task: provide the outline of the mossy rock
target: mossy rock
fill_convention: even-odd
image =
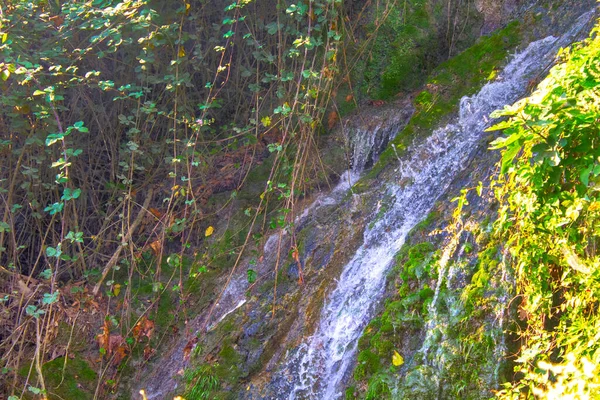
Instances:
[[[369,376],[379,370],[381,364],[380,359],[378,355],[373,353],[369,350],[365,350],[359,353],[356,368],[354,372],[354,379],[358,381],[362,381]]]
[[[53,400],[74,399],[82,400],[93,399],[98,375],[85,360],[79,358],[69,359],[65,362],[65,357],[59,357],[43,365],[42,370],[44,377],[49,399]]]
[[[488,37],[483,37],[473,46],[449,60],[436,67],[427,82],[426,89],[419,94],[414,102],[416,112],[407,126],[392,140],[375,165],[363,179],[373,180],[382,172],[384,168],[409,146],[415,138],[422,137],[431,133],[433,127],[443,124],[453,112],[457,112],[461,97],[476,93],[486,82],[495,78],[495,72],[505,60],[510,50],[514,49],[522,40],[521,26],[519,22],[515,21]]]

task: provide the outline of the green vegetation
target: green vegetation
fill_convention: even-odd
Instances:
[[[600,26],[596,26],[590,39],[560,53],[561,63],[553,68],[548,76],[531,96],[495,114],[509,118],[491,129],[503,131],[505,135],[493,142],[493,148],[502,149],[501,174],[493,185],[500,206],[498,217],[494,223],[495,233],[511,254],[509,261],[516,279],[518,312],[516,329],[522,345],[516,358],[515,381],[507,383],[500,395],[504,398],[594,398],[600,387],[600,355],[598,297],[600,290],[600,260],[597,250],[600,233],[600,201],[598,187],[600,180],[600,134],[598,126],[600,108]]]
[[[490,36],[481,38],[476,44],[435,68],[427,82],[426,89],[417,95],[414,101],[416,111],[410,122],[395,138],[381,155],[378,161],[368,174],[367,178],[374,178],[416,138],[427,134],[435,125],[443,122],[445,118],[458,110],[459,102],[462,97],[476,93],[485,83],[493,78],[496,70],[504,62],[509,51],[517,46],[521,39],[521,28],[519,23],[515,21],[503,29],[496,32]]]
[[[450,237],[460,234],[461,258],[452,246],[447,266],[455,277],[467,276],[466,284],[453,282],[451,277],[437,283],[435,271],[444,268],[435,255],[446,251],[447,247],[426,242],[406,245],[398,255],[398,263],[389,277],[394,281],[395,293],[378,316],[371,321],[359,342],[359,361],[355,369],[353,387],[345,393],[347,398],[390,398],[390,389],[396,398],[489,398],[491,389],[502,387],[494,394],[505,399],[541,398],[595,398],[599,388],[598,295],[600,288],[597,248],[600,234],[598,188],[600,180],[600,137],[597,122],[600,116],[600,27],[596,27],[589,39],[561,52],[559,63],[531,96],[494,114],[508,118],[491,129],[504,131],[505,135],[493,142],[493,149],[502,149],[499,174],[489,185],[498,204],[491,215],[471,216],[463,221],[461,215],[469,191],[463,189],[461,207],[453,214],[457,220],[446,229]],[[503,339],[509,346],[508,353],[517,354],[512,358],[496,362]],[[420,308],[431,294],[427,288],[437,284],[439,292],[436,302]],[[394,350],[404,357],[399,366],[393,362]],[[431,96],[422,95],[417,99],[422,104],[431,101]],[[507,325],[498,322],[507,312],[511,322]],[[433,325],[423,327],[429,320]]]
[[[338,101],[342,116],[366,99],[387,100],[401,93],[408,93],[420,87],[436,66],[474,43],[478,35],[477,30],[480,16],[474,8],[458,2],[441,7],[439,3],[431,0],[407,0],[405,1],[380,1],[372,12],[367,10],[362,3],[349,2],[349,7],[363,7],[358,16],[370,13],[375,14],[363,27],[367,35],[354,31],[347,32],[349,39],[356,38],[347,42],[345,64],[350,73],[349,82],[344,82],[338,89]],[[350,26],[357,26],[360,20]],[[352,98],[345,99],[350,93]]]
[[[96,384],[97,374],[90,366],[87,362],[77,358],[65,360],[65,357],[59,357],[45,364],[42,369],[46,378],[46,384],[50,399],[80,399],[85,400],[93,398],[93,394]]]
[[[102,361],[93,365],[100,380],[94,397],[102,398],[124,388],[127,379],[117,374],[136,358],[151,356],[168,332],[176,329],[215,300],[216,281],[258,243],[264,230],[290,228],[294,202],[314,185],[328,178],[320,161],[322,122],[339,69],[337,61],[345,18],[341,2],[328,0],[290,3],[240,1],[226,4],[197,1],[105,0],[81,1],[9,0],[0,4],[0,123],[1,185],[0,240],[1,306],[7,306],[0,331],[1,393],[49,392],[42,367],[54,352],[52,330],[42,328],[61,324],[67,317],[62,310],[65,305],[73,305],[72,315],[93,310],[103,316],[79,321],[98,345],[81,351],[81,359]],[[138,346],[136,334],[140,321],[151,326],[142,346]],[[33,370],[27,386],[17,372],[25,363]]]
[[[180,377],[187,400],[229,398],[245,389],[285,343],[289,329],[312,330],[332,281],[349,253],[335,243],[356,244],[359,229],[324,229],[316,216],[300,231],[294,218],[307,197],[345,168],[347,156],[337,132],[341,116],[368,102],[375,108],[399,95],[412,97],[416,114],[347,198],[366,202],[354,193],[367,189],[401,152],[456,112],[461,97],[472,94],[493,77],[506,56],[528,33],[527,23],[513,22],[490,36],[477,40],[481,17],[469,1],[397,0],[234,0],[225,3],[200,0],[4,0],[0,6],[0,388],[1,398],[100,399],[127,398],[141,371],[192,325],[197,331],[184,350],[187,366]],[[497,381],[507,381],[500,394],[507,398],[593,393],[600,390],[598,327],[600,198],[599,102],[599,38],[593,38],[561,54],[561,63],[533,96],[495,115],[508,118],[495,127],[508,135],[493,142],[503,153],[499,177],[492,184],[500,209],[478,225],[447,230],[448,247],[424,234],[442,215],[439,210],[428,215],[399,254],[389,278],[391,297],[364,332],[348,398],[384,399],[393,396],[475,398],[490,394]],[[495,364],[503,327],[490,320],[499,315],[497,300],[508,297],[505,275],[513,274],[518,295],[510,305],[517,316],[510,331],[520,339],[514,379],[509,381]],[[250,284],[244,306],[207,330],[222,289],[239,269]],[[383,198],[373,221],[362,220],[365,207],[323,212],[330,221],[356,221],[360,229],[384,216],[394,199]],[[277,271],[262,270],[264,238],[276,231],[287,233]],[[311,299],[303,299],[305,283],[315,284]],[[296,324],[300,311],[306,312],[304,323]],[[300,269],[308,263],[306,281]]]

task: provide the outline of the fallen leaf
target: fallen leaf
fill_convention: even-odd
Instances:
[[[402,356],[396,351],[394,351],[394,353],[392,357],[392,362],[394,366],[400,366],[404,364],[404,360]]]
[[[117,366],[120,365],[124,358],[128,355],[129,351],[128,346],[124,343],[122,343],[115,349],[113,358],[112,362],[113,366]]]
[[[109,340],[107,352],[109,355],[117,350],[117,349],[125,344],[125,342],[122,336],[118,334],[114,334],[109,336]]]
[[[158,209],[150,207],[152,208],[149,208],[150,213],[154,216],[159,219],[165,214]]]
[[[214,228],[211,226],[210,226],[206,228],[205,232],[205,236],[207,237],[211,236],[214,232]]]
[[[106,350],[104,351],[109,352],[109,323],[106,319],[103,324],[102,333],[96,336],[96,341],[97,339],[100,348]]]
[[[144,348],[144,358],[146,361],[150,359],[150,358],[155,352],[154,348],[153,350],[149,345],[146,345]]]
[[[149,340],[151,339],[155,326],[154,321],[148,320],[146,316],[143,316],[134,327],[132,330],[132,335],[136,341],[140,341],[144,336]]]
[[[337,112],[333,111],[332,111],[328,114],[327,123],[328,129],[332,129],[335,126],[339,119]]]
[[[156,257],[157,255],[157,258],[160,254],[162,249],[162,244],[160,240],[156,240],[149,245]]]
[[[300,265],[299,253],[297,248],[295,247],[294,246],[292,253],[292,257],[295,262],[299,265]]]
[[[188,342],[185,346],[183,350],[183,358],[186,362],[188,360],[190,356],[195,344],[197,343],[198,339],[199,338],[195,337],[189,341]]]

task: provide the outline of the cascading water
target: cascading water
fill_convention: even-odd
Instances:
[[[480,139],[484,130],[491,122],[487,117],[492,111],[507,104],[511,104],[524,94],[530,77],[540,73],[551,63],[557,49],[570,43],[592,16],[591,12],[581,17],[570,31],[560,38],[550,37],[532,43],[522,52],[514,56],[496,80],[484,86],[476,96],[462,99],[458,118],[455,122],[437,130],[421,143],[415,146],[400,159],[394,182],[390,182],[384,187],[385,196],[393,199],[391,206],[382,218],[365,230],[363,243],[343,270],[336,287],[330,294],[322,310],[319,324],[314,334],[286,359],[281,373],[289,377],[289,386],[283,389],[290,399],[335,399],[341,397],[341,387],[353,363],[359,337],[372,315],[375,306],[384,292],[386,273],[395,255],[401,248],[409,231],[428,214],[437,198],[441,196],[463,166]],[[444,270],[438,281],[444,279]]]

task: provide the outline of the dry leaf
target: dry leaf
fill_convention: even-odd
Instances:
[[[112,361],[113,366],[118,366],[128,354],[129,350],[126,344],[122,343],[115,349],[114,354]]]
[[[300,265],[299,253],[297,248],[295,247],[294,246],[292,253],[292,257],[295,262],[299,265]]]
[[[135,340],[138,341],[145,337],[149,340],[151,339],[155,326],[154,321],[148,320],[146,316],[143,316],[135,326],[132,331],[132,334]]]
[[[150,359],[150,358],[155,352],[154,348],[153,350],[149,345],[146,345],[144,348],[144,358],[146,361]]]
[[[197,343],[198,339],[199,338],[195,337],[189,341],[188,342],[185,346],[183,350],[183,358],[186,362],[188,360],[190,356],[195,344]]]
[[[149,245],[156,257],[160,256],[162,249],[162,244],[160,240],[156,240]]]
[[[328,114],[327,123],[328,129],[332,129],[335,126],[339,119],[337,112],[333,111],[332,111]]]
[[[157,209],[152,207],[148,209],[152,215],[159,219],[164,215],[164,213]]]
[[[105,349],[108,354],[109,350],[109,343],[110,345],[109,336],[109,323],[106,319],[103,324],[102,333],[96,336],[96,340],[98,341],[99,347]]]

